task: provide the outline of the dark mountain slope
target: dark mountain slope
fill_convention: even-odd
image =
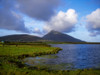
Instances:
[[[52,41],[61,42],[84,42],[80,40],[72,37],[66,34],[64,34],[60,32],[52,30],[52,31],[45,35],[43,38],[44,39]]]
[[[23,34],[11,35],[0,37],[0,41],[18,41],[29,42],[40,41],[44,41],[42,42],[48,41],[61,42],[85,42],[78,39],[72,37],[66,34],[61,33],[61,32],[56,31],[52,31],[47,34],[42,38],[41,38],[37,36],[30,35],[26,34]]]
[[[42,38],[35,36],[24,34],[20,34],[18,35],[11,35],[0,37],[0,41],[21,41],[30,42],[35,41],[42,40]]]

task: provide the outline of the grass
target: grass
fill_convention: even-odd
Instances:
[[[26,66],[21,60],[23,58],[30,56],[39,56],[41,55],[52,54],[56,53],[61,49],[56,47],[51,47],[45,44],[40,44],[42,45],[35,44],[35,45],[33,44],[29,45],[31,44],[25,45],[27,44],[21,44],[16,46],[16,44],[10,45],[4,45],[4,47],[1,43],[0,48],[0,75],[100,75],[100,70],[89,69],[79,70],[70,71],[68,70],[60,71],[62,70],[51,70],[47,67],[42,66],[38,65],[33,67]]]
[[[38,56],[36,55],[40,56],[38,55],[48,54],[52,54],[57,53],[60,49],[61,48],[53,47],[49,47],[41,46],[37,46],[23,45],[17,45],[19,46],[13,45],[8,45],[4,46],[1,46],[0,49],[0,56],[16,56],[14,57],[23,56]]]
[[[4,66],[1,67],[0,65],[0,75],[100,75],[100,70],[96,70],[90,69],[79,70],[69,71],[70,70],[64,71],[59,71],[61,70],[57,71],[52,71],[54,70],[51,71],[47,69],[43,68],[42,69],[39,67],[35,68],[31,67],[28,68],[27,66],[21,67],[23,68],[19,68],[14,64],[10,64],[7,62],[6,62],[2,64]]]

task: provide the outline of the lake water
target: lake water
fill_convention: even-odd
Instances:
[[[24,59],[25,64],[30,65],[28,66],[40,65],[44,66],[48,67],[47,66],[52,69],[68,70],[77,69],[81,69],[88,68],[86,69],[91,68],[100,68],[100,44],[52,44],[53,47],[59,47],[63,49],[64,50],[59,51],[57,54],[47,55],[40,56],[36,57],[29,57]]]

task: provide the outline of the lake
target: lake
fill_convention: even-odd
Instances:
[[[67,70],[80,69],[84,69],[93,68],[97,69],[100,68],[100,44],[50,44],[54,47],[59,47],[63,49],[56,54],[49,55],[45,55],[36,57],[30,57],[26,58],[22,61],[26,62],[24,63],[30,66],[33,66],[38,65],[48,67],[52,69],[63,70]]]

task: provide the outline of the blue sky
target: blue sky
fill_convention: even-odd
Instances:
[[[33,35],[42,36],[51,30],[54,30],[62,32],[66,34],[68,34],[74,37],[85,41],[92,42],[100,42],[100,17],[100,0],[54,0],[56,1],[52,0],[49,3],[49,0],[42,0],[44,1],[39,0],[35,1],[36,0],[21,0],[23,1],[18,0],[14,0],[14,2],[13,2],[10,0],[9,0],[5,2],[5,0],[1,0],[0,5],[0,21],[0,36],[2,36],[14,34],[29,34]],[[57,22],[58,20],[58,24]],[[29,5],[31,6],[28,6]]]

